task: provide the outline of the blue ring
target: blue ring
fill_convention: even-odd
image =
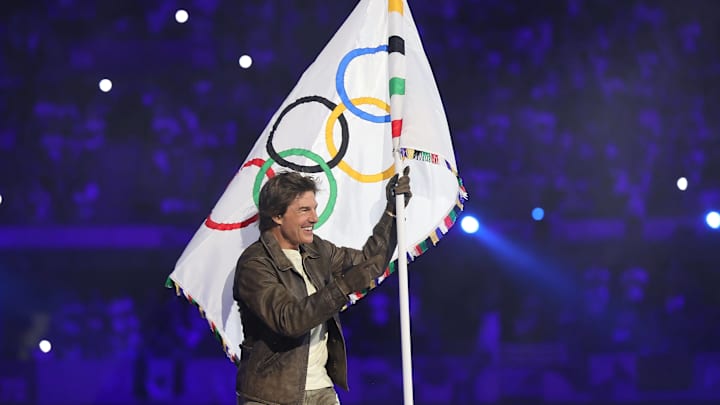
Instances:
[[[381,45],[375,48],[357,48],[347,53],[340,62],[336,76],[336,90],[343,104],[355,115],[367,121],[378,123],[383,123],[390,122],[391,118],[390,114],[382,115],[377,115],[371,114],[362,110],[352,103],[349,97],[348,97],[344,82],[345,74],[349,63],[356,57],[368,54],[373,54],[379,52],[388,52],[388,45]]]

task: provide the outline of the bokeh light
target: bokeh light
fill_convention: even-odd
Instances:
[[[238,64],[239,62],[240,67],[241,67],[245,69],[249,68],[252,64],[253,60],[252,59],[249,55],[242,55],[239,59]]]
[[[684,177],[679,177],[677,181],[677,186],[679,190],[684,191],[686,190],[688,186],[688,182],[686,178]]]
[[[100,90],[106,93],[112,90],[113,84],[111,80],[105,78],[105,79],[100,80],[99,85]]]
[[[180,9],[176,11],[175,16],[176,21],[181,24],[187,22],[189,18],[189,15],[187,11],[182,9]]]
[[[477,219],[474,217],[469,215],[462,218],[461,223],[461,227],[463,231],[469,234],[472,234],[478,231],[479,227],[479,223]]]
[[[44,339],[45,340],[41,340],[38,345],[39,349],[44,353],[47,353],[51,351],[52,349],[52,345],[49,341]]]
[[[717,229],[720,228],[720,214],[716,211],[712,211],[707,214],[705,219],[708,226],[713,229]]]
[[[535,221],[539,221],[543,220],[545,214],[544,209],[540,207],[537,207],[532,210],[532,217]]]

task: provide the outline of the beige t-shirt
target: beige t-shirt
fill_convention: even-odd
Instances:
[[[334,386],[332,381],[328,375],[325,367],[328,359],[327,342],[328,335],[326,323],[325,322],[313,328],[310,333],[310,342],[309,349],[308,366],[305,390],[312,390]],[[298,250],[290,249],[283,249],[283,251],[294,266],[295,270],[303,277],[308,295],[316,294],[316,289],[305,272],[303,267],[301,255]]]

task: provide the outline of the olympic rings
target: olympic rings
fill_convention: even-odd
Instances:
[[[262,159],[253,159],[242,167],[254,164],[261,167],[255,179],[253,189],[253,200],[257,207],[259,202],[259,195],[264,176],[273,177],[271,166],[276,162],[281,166],[303,173],[315,173],[324,172],[328,179],[330,194],[327,204],[318,218],[317,228],[325,223],[333,211],[337,198],[337,184],[331,169],[337,166],[352,178],[360,182],[378,182],[390,178],[395,171],[392,164],[384,171],[372,174],[363,174],[354,169],[343,159],[347,152],[350,137],[347,120],[343,114],[345,110],[349,110],[355,115],[364,120],[376,123],[390,123],[390,106],[382,100],[371,97],[361,97],[350,99],[345,88],[345,74],[351,61],[359,56],[381,52],[388,52],[388,45],[381,45],[374,48],[358,48],[350,51],[340,61],[336,75],[336,90],[342,102],[337,105],[328,99],[317,95],[301,97],[288,105],[282,110],[273,124],[266,142],[266,150],[269,156],[261,165]],[[335,156],[327,162],[319,155],[307,149],[293,148],[280,152],[276,151],[272,142],[276,131],[284,116],[297,106],[311,102],[319,102],[331,111],[325,126],[326,145],[329,153]],[[214,229],[238,229],[258,220],[256,216],[237,224],[217,224],[208,217],[206,224]],[[361,110],[357,105],[372,104],[386,111],[387,115],[374,115]],[[314,166],[304,166],[285,160],[290,156],[303,156],[318,164]],[[339,151],[334,143],[334,124],[339,121],[341,129],[341,142]]]
[[[285,160],[282,153],[277,153],[272,144],[274,134],[282,118],[291,110],[298,105],[314,101],[322,104],[332,111],[336,108],[336,104],[325,98],[317,95],[315,96],[308,96],[300,98],[284,108],[276,120],[268,136],[266,147],[268,153],[271,159],[278,162],[281,166],[290,168],[298,172],[311,173],[317,173],[322,171],[326,171],[321,164],[314,166],[303,166]],[[347,150],[349,142],[349,133],[347,121],[342,114],[339,118],[342,140],[340,150],[337,155],[327,162],[322,161],[330,168],[334,168],[343,158]],[[311,159],[317,162],[313,157]]]
[[[392,164],[387,169],[382,172],[371,174],[363,174],[350,167],[348,163],[342,160],[338,163],[338,167],[355,180],[366,183],[377,182],[390,178],[394,173],[394,165]],[[337,152],[333,139],[333,130],[335,121],[338,117],[342,117],[342,113],[348,108],[343,102],[333,110],[328,119],[325,132],[326,136],[326,143],[329,153],[332,155]],[[372,104],[389,112],[390,106],[380,99],[369,97],[360,97],[350,100],[355,105]]]
[[[258,215],[257,213],[243,221],[232,223],[218,223],[211,219],[212,212],[205,221],[204,225],[211,229],[225,231],[239,229],[246,227],[258,220]],[[265,160],[258,158],[250,160],[243,165],[240,170],[246,167],[253,166],[262,167],[265,162]],[[272,169],[268,169],[267,174],[268,178],[272,178],[275,174]]]
[[[293,156],[304,156],[316,162],[327,176],[330,190],[330,193],[326,207],[318,218],[315,228],[318,228],[326,222],[334,209],[337,198],[337,185],[336,180],[328,164],[324,161],[322,157],[309,150],[297,148],[293,148],[277,153],[282,158]],[[271,171],[270,167],[276,162],[272,158],[268,158],[261,168],[255,180],[253,190],[253,199],[257,207],[259,203],[259,195],[263,179],[265,172]]]
[[[391,122],[390,114],[383,116],[371,114],[363,111],[353,104],[349,97],[345,88],[345,73],[350,62],[356,57],[368,54],[373,54],[379,52],[388,52],[388,45],[381,45],[375,48],[357,48],[350,51],[344,56],[339,65],[336,74],[336,90],[341,100],[353,114],[364,120],[377,123]]]

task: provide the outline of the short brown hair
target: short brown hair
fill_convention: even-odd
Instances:
[[[275,216],[284,214],[291,203],[302,194],[308,191],[315,193],[318,191],[316,180],[312,177],[304,176],[297,172],[288,171],[277,173],[264,184],[260,192],[258,204],[259,210],[259,230],[263,232],[277,225],[272,219]]]

